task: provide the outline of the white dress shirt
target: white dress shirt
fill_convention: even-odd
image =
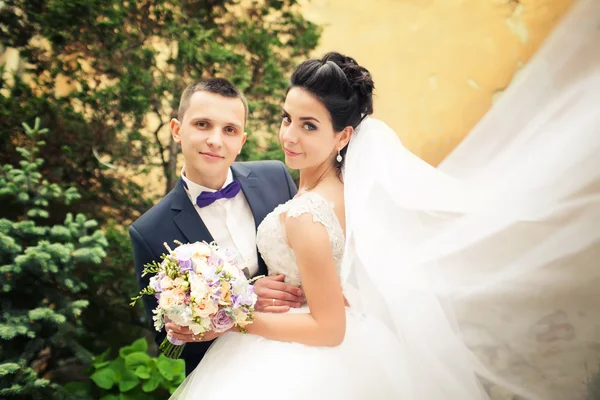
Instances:
[[[241,190],[236,196],[230,199],[220,199],[207,206],[201,208],[197,206],[196,201],[201,192],[215,192],[216,190],[205,187],[191,181],[185,176],[185,172],[182,168],[181,175],[187,186],[186,193],[214,240],[219,246],[232,249],[237,251],[249,272],[250,277],[258,273],[258,263],[256,243],[256,227],[253,215],[245,197]],[[233,175],[230,168],[223,188],[233,181]]]

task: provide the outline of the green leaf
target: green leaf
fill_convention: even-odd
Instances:
[[[97,369],[103,368],[104,367],[110,364],[110,362],[108,361],[102,361],[104,362],[94,363],[93,362],[93,366]]]
[[[136,376],[137,376],[142,379],[149,379],[150,377],[150,370],[148,367],[140,365],[140,366],[137,367],[135,371]]]
[[[127,368],[131,370],[135,370],[139,366],[146,366],[150,363],[151,359],[145,352],[135,352],[129,354],[125,357],[125,361]]]
[[[147,352],[148,348],[148,344],[144,338],[140,338],[132,343],[130,346],[128,346],[121,348],[119,352],[120,356],[124,358],[124,359],[130,354],[136,352]]]
[[[109,394],[104,396],[99,400],[120,400],[120,396],[112,394]]]
[[[110,368],[115,372],[115,379],[114,377],[115,383],[116,383],[120,382],[122,378],[125,373],[126,369],[125,363],[123,358],[120,357],[113,360],[110,362],[109,367]]]
[[[92,381],[100,388],[108,390],[112,388],[115,382],[115,372],[111,367],[106,367],[96,371],[91,377]]]
[[[185,378],[185,364],[184,360],[179,359],[181,360],[172,360],[172,369],[174,376],[173,382],[177,385],[179,385]]]
[[[150,375],[150,376],[147,381],[144,382],[142,386],[142,390],[145,392],[153,392],[160,385],[163,380],[163,378],[159,371],[156,369],[152,369]]]
[[[126,392],[132,389],[139,384],[139,379],[132,371],[126,370],[123,375],[119,383],[119,390],[122,392]]]
[[[110,350],[112,349],[108,349],[102,353],[94,358],[93,365],[94,367],[99,368],[101,367],[97,364],[100,364],[106,362],[107,362],[107,358],[110,353]]]
[[[171,361],[174,361],[161,354],[157,360],[156,359],[156,364],[157,368],[160,373],[165,379],[170,381],[174,379],[175,375],[173,371]]]

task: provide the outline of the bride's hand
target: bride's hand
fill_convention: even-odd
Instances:
[[[177,325],[172,322],[166,322],[165,327],[168,336],[182,341],[188,343],[210,341],[215,339],[225,332],[216,333],[218,332],[210,331],[203,334],[201,339],[199,335],[194,335],[192,331],[187,327],[182,327]]]
[[[254,291],[258,298],[255,309],[260,312],[265,312],[280,313],[289,311],[290,308],[299,308],[305,300],[304,299],[302,290],[294,286],[284,283],[285,275],[277,275],[261,278],[254,283]]]

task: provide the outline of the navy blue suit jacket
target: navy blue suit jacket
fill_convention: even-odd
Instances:
[[[134,255],[136,273],[140,290],[148,285],[150,276],[141,277],[143,266],[156,260],[160,262],[160,256],[167,251],[163,245],[164,241],[171,245],[175,239],[183,243],[201,241],[212,242],[213,238],[192,204],[180,180],[171,192],[166,195],[161,201],[145,213],[131,225],[129,229]],[[297,189],[291,177],[282,163],[278,161],[257,161],[251,162],[234,163],[231,168],[234,179],[239,181],[243,193],[252,212],[257,228],[265,216],[277,206],[286,202],[295,196]],[[186,375],[192,372],[200,361],[212,342],[200,342],[198,343],[188,343],[185,347],[182,356],[186,364]],[[157,302],[153,296],[143,296],[144,308],[152,326],[152,310],[157,306]],[[267,268],[263,259],[258,253],[259,275],[267,275]],[[164,330],[155,334],[156,343],[160,344],[167,334]]]

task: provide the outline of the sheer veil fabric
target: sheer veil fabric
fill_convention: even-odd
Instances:
[[[596,370],[600,357],[600,144],[600,0],[579,0],[573,6],[505,94],[457,148],[435,169],[404,149],[396,134],[385,123],[369,117],[359,126],[350,144],[344,170],[347,226],[346,251],[343,266],[343,282],[350,304],[384,320],[406,349],[413,399],[480,399],[512,393],[528,399],[584,399],[586,378]]]

